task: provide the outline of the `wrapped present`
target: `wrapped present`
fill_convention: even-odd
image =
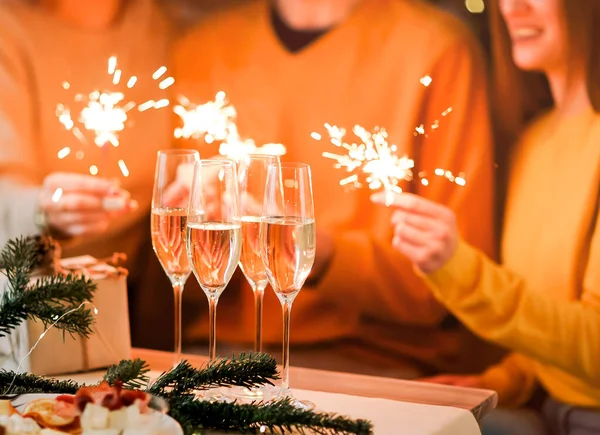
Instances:
[[[93,333],[87,338],[78,336],[74,338],[55,328],[51,329],[39,340],[44,331],[44,325],[40,322],[30,320],[23,324],[8,336],[0,339],[0,363],[2,368],[15,371],[20,364],[19,371],[28,371],[35,374],[54,375],[105,368],[122,360],[130,358],[131,346],[126,279],[127,275],[126,270],[88,256],[72,258],[62,259],[55,265],[39,269],[32,279],[38,279],[42,276],[51,273],[81,273],[93,279],[98,288],[94,294],[93,304],[97,311],[95,322],[92,326]],[[6,291],[6,277],[0,274],[0,292]],[[29,351],[36,343],[35,349],[28,355]],[[119,259],[116,257],[108,261]]]

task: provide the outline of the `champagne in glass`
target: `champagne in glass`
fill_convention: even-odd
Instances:
[[[186,236],[187,210],[191,189],[194,163],[199,160],[198,151],[174,149],[158,152],[151,213],[151,235],[153,248],[165,272],[169,278],[173,287],[174,295],[175,333],[175,364],[181,360],[182,335],[181,330],[181,304],[183,289],[191,271],[186,252]]]
[[[269,165],[265,192],[261,224],[261,256],[265,264],[268,280],[282,305],[283,311],[283,362],[281,395],[290,397],[295,405],[304,408],[314,408],[313,404],[294,399],[289,389],[289,378],[290,356],[289,347],[291,312],[293,302],[304,284],[314,263],[316,244],[315,222],[310,167],[302,163],[284,163]]]
[[[237,176],[235,163],[228,160],[200,160],[195,167],[191,196],[188,210],[187,231],[187,251],[192,270],[208,299],[209,305],[209,360],[214,360],[216,356],[216,311],[219,297],[229,282],[239,262],[241,247],[241,225],[240,220]]]
[[[242,242],[240,261],[239,265],[253,292],[255,303],[255,329],[254,352],[262,352],[262,325],[264,292],[268,283],[266,268],[261,257],[260,226],[268,168],[270,164],[277,163],[277,157],[266,155],[251,155],[241,158],[238,164],[238,175],[240,199]],[[265,397],[266,386],[252,389],[232,387],[227,393],[239,399],[257,400]]]

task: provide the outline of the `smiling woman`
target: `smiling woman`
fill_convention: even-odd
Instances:
[[[404,194],[398,197],[392,222],[395,228],[394,247],[405,255],[426,275],[425,279],[440,301],[477,335],[514,351],[504,361],[481,374],[465,377],[450,376],[433,379],[439,382],[474,385],[497,390],[502,406],[526,406],[538,386],[548,393],[541,413],[503,412],[484,424],[484,434],[545,434],[544,426],[560,430],[561,435],[600,434],[600,274],[597,266],[600,261],[600,111],[599,38],[600,2],[593,0],[498,0],[489,2],[492,13],[494,80],[496,120],[506,137],[514,137],[515,146],[510,149],[510,173],[502,242],[502,267],[462,240],[456,226],[454,214],[447,208],[420,197]],[[533,417],[537,424],[526,430]]]

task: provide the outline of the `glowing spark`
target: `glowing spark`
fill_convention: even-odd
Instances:
[[[13,378],[10,384],[7,388],[3,393],[3,395],[7,395],[11,390],[22,366],[28,359],[44,337],[46,336],[48,332],[52,329],[62,320],[69,315],[81,309],[86,305],[91,304],[93,308],[94,315],[98,315],[98,309],[90,302],[83,302],[78,306],[66,312],[60,316],[56,317],[53,323],[48,326],[40,335],[37,340],[27,353],[21,360],[18,365]]]
[[[69,155],[71,151],[72,150],[68,147],[65,147],[58,151],[57,155],[59,159],[63,159]]]
[[[201,105],[197,105],[190,103],[188,99],[178,98],[178,104],[172,110],[183,120],[183,126],[175,129],[174,134],[176,138],[198,138],[209,135],[218,140],[223,140],[227,138],[229,134],[229,130],[234,121],[236,114],[235,108],[227,101],[224,93],[218,93],[214,100]]]
[[[61,188],[57,188],[53,194],[52,197],[52,202],[54,203],[58,203],[58,202],[62,196],[63,192],[63,189]]]
[[[88,106],[83,109],[80,116],[80,121],[83,122],[85,129],[95,133],[95,139],[94,141],[97,146],[102,147],[106,144],[109,143],[116,147],[119,145],[118,133],[124,129],[127,118],[127,112],[124,108],[119,106],[124,97],[123,93],[115,92],[111,93],[92,94],[95,98],[91,98]]]
[[[118,161],[118,165],[124,177],[128,177],[129,175],[129,170],[125,162],[122,159]]]
[[[153,107],[156,109],[161,109],[159,108],[167,107],[170,103],[171,102],[167,99],[162,99],[156,102],[155,103]]]
[[[432,79],[430,76],[426,75],[420,79],[420,83],[427,87],[431,84],[433,80]]]
[[[174,84],[175,81],[173,77],[168,77],[159,83],[159,88],[163,90],[168,88],[169,87]]]
[[[158,80],[167,70],[168,69],[164,66],[160,66],[152,75],[152,79],[154,80]]]
[[[350,174],[340,180],[339,185],[361,188],[366,183],[369,189],[376,190],[383,188],[386,193],[386,202],[391,204],[392,194],[403,192],[399,184],[403,181],[411,181],[414,177],[415,162],[406,156],[398,157],[396,145],[389,144],[386,129],[378,128],[371,132],[358,125],[353,128],[354,135],[360,139],[360,144],[345,142],[346,130],[336,126],[325,124],[331,144],[344,150],[346,154],[340,154],[329,152],[323,152],[322,156],[335,161],[335,167],[341,169]],[[463,186],[467,183],[462,172],[457,177],[450,171],[438,168],[434,172],[434,176],[443,177],[459,186]],[[422,185],[428,186],[429,182],[424,171],[417,175]],[[322,136],[318,133],[312,133],[311,137],[316,140],[321,140]]]
[[[154,107],[155,103],[155,101],[154,100],[150,100],[146,102],[139,105],[138,108],[139,111],[142,112]]]
[[[339,154],[324,152],[323,157],[335,160],[335,167],[342,169],[351,174],[340,181],[340,186],[351,185],[357,188],[362,187],[364,182],[373,190],[384,189],[386,193],[390,195],[394,192],[401,193],[402,189],[399,185],[402,180],[411,181],[413,176],[412,172],[414,161],[406,157],[400,157],[396,156],[397,147],[388,143],[385,129],[377,128],[372,133],[357,124],[353,129],[353,133],[361,140],[360,144],[344,142],[346,133],[345,129],[326,124],[330,142],[335,146],[345,150],[347,154]],[[322,136],[317,133],[310,136],[314,138]]]
[[[62,103],[57,104],[56,115],[60,123],[75,136],[78,141],[85,145],[92,141],[88,141],[84,132],[91,132],[93,136],[93,142],[98,147],[105,147],[109,145],[116,147],[120,145],[119,136],[124,129],[128,120],[128,113],[136,107],[141,112],[152,108],[159,109],[169,105],[169,100],[165,98],[157,101],[151,100],[138,105],[135,101],[129,100],[120,89],[124,89],[123,83],[126,83],[126,89],[132,89],[137,83],[139,79],[135,76],[131,76],[125,81],[122,70],[117,67],[117,56],[111,56],[108,60],[107,72],[115,89],[93,90],[88,93],[77,92],[74,96],[74,101],[78,106],[77,116],[73,116],[74,110]],[[164,90],[173,84],[175,80],[171,77],[167,77],[159,83],[158,88]],[[167,71],[167,67],[162,66],[151,75],[156,80]],[[70,147],[66,147],[57,152],[60,159],[67,157],[70,153]],[[91,165],[89,169],[93,176],[99,172],[97,165]],[[77,159],[83,159],[84,155],[83,151],[78,151],[75,155]],[[71,89],[72,85],[64,81],[62,85],[65,90]],[[119,167],[122,173],[128,172],[119,162]]]
[[[118,85],[120,82],[121,77],[122,73],[123,72],[119,69],[120,70],[116,70],[113,76],[113,83],[114,85]]]
[[[134,87],[137,81],[137,77],[135,76],[131,76],[128,81],[127,84],[127,88],[131,89],[132,88]]]
[[[216,95],[214,100],[201,105],[195,105],[183,96],[178,98],[178,104],[172,109],[182,120],[182,126],[175,129],[174,134],[175,138],[203,138],[208,145],[216,140],[221,142],[219,149],[219,154],[237,161],[246,156],[256,154],[281,156],[287,152],[283,144],[270,143],[259,146],[251,139],[244,139],[239,135],[235,121],[237,113],[235,107],[227,101],[226,94],[220,90]]]
[[[108,73],[109,75],[113,75],[115,72],[117,63],[117,59],[116,56],[111,56],[108,61]]]

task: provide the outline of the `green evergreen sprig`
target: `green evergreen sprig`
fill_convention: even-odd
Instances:
[[[75,394],[81,385],[71,380],[61,381],[55,379],[43,377],[31,374],[23,373],[18,374],[12,371],[0,371],[0,394],[8,395],[19,394]]]
[[[342,416],[299,409],[295,407],[286,399],[273,402],[246,404],[200,401],[193,392],[217,386],[230,386],[237,385],[251,387],[266,383],[271,384],[271,380],[277,378],[276,366],[272,357],[265,354],[242,354],[231,358],[223,358],[200,369],[193,368],[186,360],[162,375],[147,391],[166,400],[169,404],[169,414],[180,423],[186,435],[198,434],[205,430],[234,431],[245,433],[261,433],[265,430],[273,434],[304,433],[309,430],[313,433],[325,435],[372,435],[372,424],[364,420],[355,420]],[[0,390],[6,394],[46,393],[55,394],[73,394],[82,386],[72,381],[60,381],[29,374],[19,374],[3,371],[0,375]],[[112,384],[117,379],[130,385],[145,385],[147,381],[147,363],[138,359],[136,360],[124,360],[108,369],[104,379]]]
[[[117,380],[123,383],[123,386],[128,389],[144,389],[148,386],[150,379],[148,375],[150,369],[147,363],[138,358],[134,360],[123,360],[118,364],[109,367],[103,379],[111,385]]]
[[[89,336],[94,319],[91,310],[83,307],[75,311],[82,303],[91,301],[96,287],[92,280],[84,277],[70,274],[66,276],[58,275],[42,278],[30,284],[32,272],[40,258],[40,238],[28,237],[8,241],[0,254],[0,260],[5,268],[1,271],[8,279],[8,287],[0,300],[0,337],[6,336],[27,319],[36,319],[42,322],[45,327],[57,321],[55,327],[68,333]]]
[[[205,390],[218,387],[236,386],[249,388],[259,385],[274,385],[270,380],[280,379],[277,370],[277,361],[270,355],[262,353],[244,353],[230,358],[219,358],[199,369],[195,368],[187,361],[180,362],[177,366],[160,376],[152,385],[149,390],[150,393],[162,396],[189,394],[195,391]]]
[[[186,435],[192,435],[204,430],[233,431],[253,434],[264,433],[283,434],[292,432],[305,434],[308,429],[310,433],[321,434],[368,435],[372,434],[372,424],[365,420],[355,420],[342,416],[299,409],[292,404],[288,398],[269,403],[247,404],[239,404],[223,402],[213,402],[197,400],[192,396],[183,396],[170,401],[170,415],[180,423]]]

